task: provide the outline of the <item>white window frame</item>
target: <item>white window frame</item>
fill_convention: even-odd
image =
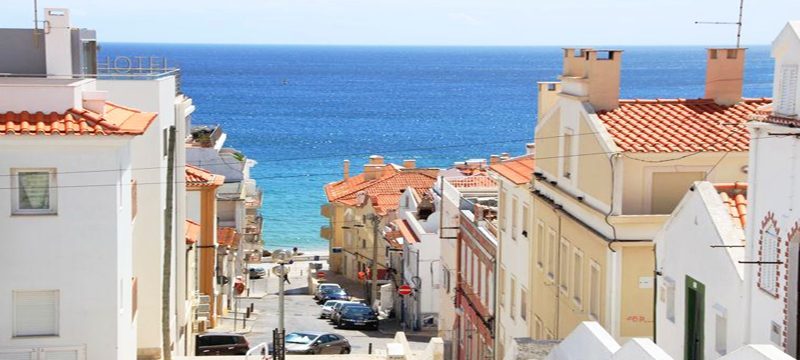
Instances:
[[[519,227],[518,214],[517,210],[518,208],[519,200],[516,196],[512,196],[511,209],[509,213],[511,220],[511,236],[512,240],[517,240],[518,234],[520,232]]]
[[[500,219],[499,223],[500,227],[500,231],[504,232],[506,229],[506,223],[508,219],[508,215],[505,208],[507,205],[506,203],[507,199],[507,192],[504,188],[500,190],[499,199]]]
[[[528,293],[527,289],[523,286],[521,286],[520,293],[520,318],[525,322],[527,322],[528,316],[527,311],[528,313],[528,303],[527,299]]]
[[[505,308],[505,288],[506,290],[505,281],[505,277],[506,271],[505,267],[501,265],[499,268],[498,277],[498,292],[499,296],[498,303],[501,308]]]
[[[599,263],[592,260],[589,263],[590,273],[589,283],[590,281],[589,292],[587,295],[587,311],[589,318],[599,322],[601,309],[602,289],[601,285],[603,277],[602,269]],[[596,281],[593,281],[592,276],[593,272],[597,272]],[[596,294],[594,290],[596,286]]]
[[[583,266],[584,254],[579,248],[573,248],[572,257],[572,272],[571,277],[572,283],[572,300],[574,305],[580,310],[582,309],[584,296],[583,292],[584,276],[583,272],[584,268]]]
[[[58,337],[60,334],[60,290],[12,290],[12,338],[48,337]],[[18,294],[34,293],[36,292],[54,294],[55,299],[54,304],[54,333],[30,334],[18,334],[17,321],[18,315],[19,315],[17,310]]]
[[[12,215],[53,215],[57,214],[57,201],[58,197],[57,190],[57,173],[55,168],[12,168],[10,179],[11,185],[12,211]],[[20,193],[19,173],[40,173],[45,172],[49,174],[48,185],[48,199],[49,205],[48,209],[20,209]]]
[[[570,183],[574,183],[576,178],[576,169],[577,159],[574,158],[576,144],[575,140],[574,131],[572,128],[564,128],[561,143],[561,170],[560,174],[561,178]]]

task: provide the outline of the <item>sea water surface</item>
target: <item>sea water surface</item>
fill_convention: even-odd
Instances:
[[[140,44],[103,43],[100,56],[159,56],[182,69],[182,90],[193,99],[197,109],[193,116],[193,124],[220,124],[228,135],[226,146],[236,148],[259,163],[251,173],[264,191],[264,239],[266,248],[297,247],[307,250],[327,249],[327,243],[319,238],[319,228],[328,223],[320,214],[320,206],[326,202],[322,186],[342,178],[342,159],[352,160],[351,173],[358,173],[370,154],[382,154],[390,163],[415,158],[419,166],[444,167],[461,160],[506,152],[516,155],[524,153],[524,143],[532,141],[536,118],[536,82],[555,80],[562,67],[562,50],[554,47],[375,47]],[[622,61],[621,98],[694,98],[703,96],[705,69],[705,49],[700,47],[620,47],[625,50]],[[748,49],[744,94],[749,97],[771,97],[772,67],[768,46],[755,46]]]

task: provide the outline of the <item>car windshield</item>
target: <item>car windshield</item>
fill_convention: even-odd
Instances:
[[[328,307],[332,307],[336,305],[336,304],[340,302],[339,300],[327,300],[323,305],[323,306]]]
[[[286,343],[303,344],[308,344],[312,342],[317,336],[312,334],[298,333],[291,333],[286,335],[285,341]]]
[[[351,307],[347,307],[344,311],[345,314],[350,315],[370,315],[372,314],[372,310],[368,307],[362,306],[355,306]]]

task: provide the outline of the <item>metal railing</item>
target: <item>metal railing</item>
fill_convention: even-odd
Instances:
[[[270,358],[267,355],[268,350],[268,346],[266,342],[263,342],[258,344],[254,347],[248,350],[245,355],[245,359],[248,360],[250,359],[250,356],[254,355],[261,356],[261,359],[266,359]],[[260,350],[260,353],[255,351],[257,351]]]
[[[129,68],[99,68],[97,73],[91,74],[40,74],[8,73],[0,73],[0,78],[45,78],[68,79],[74,79],[78,80],[83,79],[114,80],[143,80],[158,79],[164,77],[171,76],[175,76],[175,89],[176,95],[182,94],[181,83],[181,70],[178,68],[148,68],[144,67],[140,68],[133,67]]]

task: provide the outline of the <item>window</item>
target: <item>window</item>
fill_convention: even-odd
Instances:
[[[500,219],[499,224],[500,222],[500,230],[505,232],[506,228],[506,222],[508,219],[508,215],[504,208],[508,205],[506,201],[507,197],[506,192],[504,189],[500,191],[499,202],[500,206],[499,207],[500,211],[499,215]]]
[[[13,214],[22,215],[55,214],[57,210],[57,194],[56,173],[55,169],[11,169],[12,209]]]
[[[521,288],[520,299],[520,315],[521,319],[526,320],[527,320],[527,291],[525,288]]]
[[[715,317],[715,349],[718,354],[723,355],[727,354],[727,324],[726,313],[725,309],[720,306],[714,306],[719,308]]]
[[[736,59],[737,57],[737,50],[735,49],[728,49],[727,52],[727,59]]]
[[[486,299],[484,296],[484,291],[483,281],[485,273],[484,270],[484,264],[478,260],[476,264],[477,274],[476,285],[474,289],[477,293],[478,296],[482,303],[486,304]]]
[[[782,65],[780,71],[780,79],[778,99],[777,104],[777,113],[784,115],[796,115],[797,113],[796,103],[798,84],[798,65]]]
[[[601,266],[593,261],[590,264],[589,309],[589,316],[596,320],[599,320],[600,306],[601,297],[600,293],[601,285]],[[674,314],[673,316],[673,323],[674,321]]]
[[[486,287],[487,307],[491,309],[494,307],[494,302],[495,300],[493,295],[495,290],[494,288],[495,284],[492,277],[494,272],[487,268]]]
[[[551,227],[548,232],[547,241],[547,250],[548,256],[546,265],[548,278],[552,281],[555,279],[555,268],[557,259],[556,258],[557,247],[556,234],[554,230]]]
[[[537,231],[536,236],[534,240],[536,243],[536,256],[538,268],[542,271],[544,269],[545,255],[545,240],[546,242],[545,233],[545,227],[542,221],[537,221]]]
[[[518,205],[518,200],[515,195],[512,199],[511,210],[509,214],[511,218],[511,236],[512,240],[516,240],[518,235],[517,235],[519,231],[518,226],[518,215],[517,211]]]
[[[562,237],[560,245],[559,262],[559,278],[560,290],[563,294],[567,294],[569,290],[569,251],[570,247],[569,243],[566,239]]]
[[[534,338],[536,339],[540,339],[542,338],[543,324],[542,320],[537,316],[535,316],[534,321]]]
[[[572,299],[579,309],[581,308],[583,296],[583,253],[576,248],[573,253],[572,281],[573,295]]]
[[[498,299],[499,305],[500,307],[504,307],[505,303],[505,272],[506,272],[505,268],[501,266],[499,269],[498,276],[498,295],[499,293]]]
[[[774,296],[777,296],[778,284],[778,267],[779,241],[775,224],[771,223],[763,230],[759,242],[759,261],[762,262],[759,266],[758,273],[758,286],[765,291]]]
[[[562,175],[564,178],[571,179],[573,170],[572,166],[573,162],[572,158],[573,154],[573,133],[572,129],[565,129],[564,132],[562,142]]]
[[[710,49],[709,51],[709,55],[710,59],[717,59],[718,56],[717,51],[716,49]]]
[[[523,205],[522,212],[522,227],[523,225],[522,232],[522,236],[526,238],[526,239],[530,238],[530,233],[531,229],[530,222],[531,221],[530,216],[529,208],[527,205]]]
[[[665,282],[666,298],[666,315],[667,319],[673,323],[675,323],[675,284],[674,280],[668,277],[663,278]]]
[[[42,290],[40,291],[13,291],[13,305],[14,309],[13,318],[14,327],[13,334],[14,337],[36,336],[59,336],[59,290]]]
[[[362,249],[365,249],[366,247],[366,240],[364,239],[362,239]]]
[[[511,276],[510,285],[510,316],[513,320],[515,318],[516,308],[516,300],[515,296],[516,290],[516,280],[514,276]]]

